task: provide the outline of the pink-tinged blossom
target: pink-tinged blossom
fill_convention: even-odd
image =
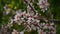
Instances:
[[[47,10],[49,6],[49,4],[47,0],[40,0],[39,2],[39,6],[41,9],[41,11],[45,12],[45,10]]]

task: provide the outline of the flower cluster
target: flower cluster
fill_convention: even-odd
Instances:
[[[4,6],[4,11],[5,9],[4,14],[6,14],[6,15],[10,13],[11,9],[7,4]]]
[[[34,12],[28,4],[27,8],[27,11],[22,11],[21,9],[17,10],[14,12],[12,12],[16,14],[15,15],[11,17],[10,22],[10,24],[9,22],[7,26],[10,27],[14,25],[15,23],[19,25],[23,25],[23,27],[25,27],[23,31],[21,32],[19,32],[16,30],[14,28],[12,34],[24,34],[24,31],[28,31],[29,32],[33,30],[37,31],[35,30],[37,30],[38,34],[55,34],[56,32],[54,23],[40,23],[40,19],[38,11],[36,11]],[[39,3],[39,5],[42,11],[44,12],[48,9],[49,3],[48,4],[47,0],[40,0]],[[13,9],[10,8],[6,5],[4,8],[6,12],[6,14],[10,14],[8,13]],[[31,4],[30,1],[31,0],[26,0],[28,3],[29,4],[30,2],[31,6],[32,6],[32,2]],[[47,22],[49,21],[44,18],[43,19],[43,20]]]
[[[47,10],[49,6],[49,4],[47,0],[39,0],[38,6],[39,5],[41,9],[41,11],[45,12],[45,10]]]
[[[38,30],[39,34],[56,34],[55,26],[54,23],[40,23],[40,29],[39,32]]]
[[[27,11],[17,10],[16,12],[16,16],[15,14],[14,19],[11,19],[11,24],[16,23],[19,25],[24,24],[25,25],[29,28],[32,28],[30,27],[31,25],[35,26],[39,26],[39,21],[40,23],[39,16],[39,15],[37,11],[36,12],[36,13],[32,11],[33,10]]]
[[[20,9],[21,10],[17,10],[15,15],[13,20],[12,18],[11,21],[12,27],[14,23],[18,23],[16,24],[21,25],[23,24],[25,28],[23,32],[26,31],[31,31],[33,28],[33,30],[37,30],[39,32],[37,33],[48,34],[55,34],[56,33],[55,28],[55,27],[54,23],[40,23],[39,15],[37,11],[35,12],[31,11],[33,10],[27,11],[23,11]]]

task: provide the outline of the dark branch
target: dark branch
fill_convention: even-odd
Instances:
[[[25,3],[30,6],[30,7],[35,13],[35,9],[33,9],[33,7],[29,4],[28,3],[26,0],[24,0]]]

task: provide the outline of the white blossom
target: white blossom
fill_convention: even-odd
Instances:
[[[45,10],[47,10],[49,6],[49,2],[48,4],[47,0],[40,0],[39,3],[38,3],[41,9],[41,11],[45,12]]]
[[[24,34],[24,31],[21,31],[20,34]]]
[[[54,25],[54,23],[49,24],[52,25]]]
[[[18,34],[18,33],[14,28],[12,34]]]

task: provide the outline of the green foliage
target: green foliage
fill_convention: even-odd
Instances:
[[[19,31],[21,31],[25,28],[21,25],[15,24],[11,27],[11,29],[15,29]]]

